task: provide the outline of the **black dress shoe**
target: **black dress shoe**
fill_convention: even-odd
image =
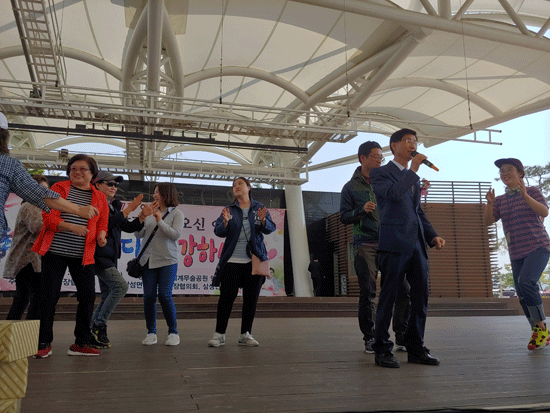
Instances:
[[[400,366],[399,362],[398,361],[394,356],[392,352],[387,352],[385,353],[376,353],[375,356],[375,364],[381,366],[381,367],[392,368],[399,368]]]
[[[436,358],[431,356],[428,349],[424,349],[423,353],[417,354],[413,354],[409,353],[408,356],[408,362],[411,363],[429,365],[439,365],[440,361]]]

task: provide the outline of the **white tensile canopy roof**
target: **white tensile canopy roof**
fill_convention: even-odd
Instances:
[[[427,146],[472,135],[484,143],[492,140],[491,127],[504,121],[550,108],[550,41],[546,34],[550,21],[550,0],[163,0],[13,0],[0,3],[0,108],[10,120],[12,153],[30,166],[51,168],[62,167],[66,157],[61,149],[75,143],[113,144],[113,154],[95,155],[100,167],[132,176],[172,176],[226,180],[237,175],[250,176],[254,181],[276,184],[299,184],[305,181],[304,171],[319,168],[309,160],[324,145],[340,145],[367,131],[388,135],[404,126],[418,131],[419,140]],[[228,162],[180,161],[186,152],[202,151],[225,156]],[[351,160],[335,159],[331,166]]]

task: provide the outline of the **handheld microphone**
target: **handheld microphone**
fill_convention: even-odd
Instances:
[[[435,171],[439,171],[439,169],[432,163],[426,159],[425,158],[422,162],[422,163],[431,168],[435,170]],[[417,155],[419,153],[416,151],[412,151],[411,154],[413,157]]]

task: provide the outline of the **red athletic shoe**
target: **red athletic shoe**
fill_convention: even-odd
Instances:
[[[36,353],[33,357],[37,359],[42,359],[46,358],[52,354],[52,347],[51,345],[42,349],[38,349],[37,354]]]
[[[71,345],[68,351],[68,355],[75,356],[98,356],[101,354],[98,350],[87,345],[82,345],[75,344]]]

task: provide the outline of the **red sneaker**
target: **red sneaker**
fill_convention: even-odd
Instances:
[[[77,356],[98,356],[101,354],[98,350],[87,345],[82,345],[75,344],[71,345],[68,351],[68,355]]]
[[[37,359],[42,359],[46,358],[52,354],[52,347],[51,345],[41,349],[39,348],[37,352],[33,357]]]

